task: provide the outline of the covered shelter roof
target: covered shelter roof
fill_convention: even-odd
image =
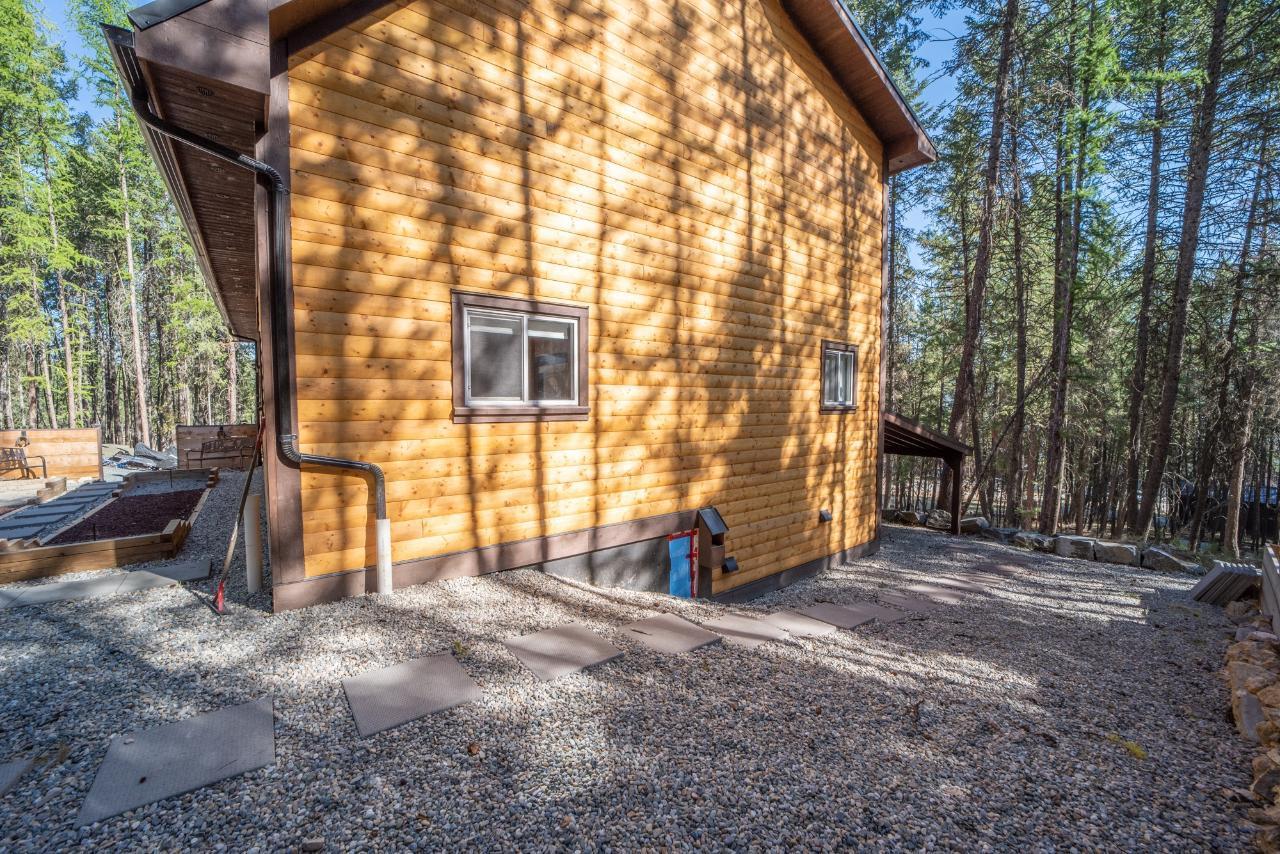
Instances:
[[[964,458],[972,453],[972,449],[940,432],[900,415],[885,411],[882,422],[884,453],[889,454],[939,458],[945,461],[951,472],[952,479],[951,496],[951,534],[960,534],[960,499],[962,475]]]
[[[892,454],[941,458],[945,460],[960,459],[972,453],[972,448],[953,439],[938,431],[895,413],[885,412],[883,425],[884,433],[884,451]]]

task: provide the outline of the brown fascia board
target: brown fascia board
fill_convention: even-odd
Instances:
[[[140,28],[137,50],[142,59],[170,65],[266,94],[269,77],[268,41],[283,38],[329,16],[338,19],[337,25],[383,6],[396,4],[396,0],[155,0],[130,12],[130,19]],[[936,151],[924,129],[853,18],[840,0],[782,0],[783,6],[884,145],[886,169],[890,175],[937,160]]]
[[[884,145],[884,157],[888,173],[892,174],[936,161],[936,151],[923,127],[853,18],[840,0],[781,0],[783,6]],[[273,39],[338,28],[383,7],[404,4],[404,0],[254,0],[269,4],[270,34]]]
[[[173,67],[193,75],[214,80],[252,92],[265,99],[269,92],[270,64],[266,19],[269,0],[205,0],[162,20],[155,20],[135,33],[134,48],[141,62]],[[130,12],[131,20],[141,15],[155,3]]]
[[[925,130],[852,16],[840,0],[780,0],[799,29],[884,145],[887,171],[892,174],[935,161],[938,155]]]
[[[972,454],[972,448],[934,429],[899,414],[886,411],[883,416],[883,424],[886,429],[891,428],[903,436],[905,441],[942,452],[949,452],[967,455]]]
[[[208,290],[226,327],[234,330],[230,316],[218,289],[207,249],[200,231],[189,196],[174,154],[171,141],[140,123],[143,139],[179,214],[180,219],[192,245]],[[104,24],[102,28],[121,81],[130,92],[139,82],[145,82],[144,72],[134,49],[134,32]]]

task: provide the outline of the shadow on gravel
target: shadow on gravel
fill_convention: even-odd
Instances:
[[[722,645],[671,658],[627,643],[625,659],[580,676],[540,684],[500,647],[504,638],[575,620],[617,641],[619,625],[650,613],[674,612],[698,622],[720,613],[875,598],[878,592],[956,569],[951,558],[916,553],[925,543],[904,538],[875,557],[819,576],[748,606],[723,606],[582,586],[530,572],[451,582],[270,617],[242,609],[217,619],[192,600],[173,600],[130,624],[124,602],[32,609],[0,645],[0,672],[10,696],[26,699],[0,707],[0,759],[65,743],[71,749],[64,764],[30,776],[2,804],[0,841],[25,811],[52,808],[55,826],[67,830],[112,735],[270,694],[277,700],[276,769],[228,780],[198,794],[203,813],[246,809],[252,825],[264,803],[288,805],[289,826],[338,839],[355,825],[365,845],[406,826],[423,845],[492,844],[582,845],[626,828],[633,843],[733,845],[724,833],[770,840],[781,826],[796,840],[834,828],[845,845],[925,846],[928,838],[904,826],[930,827],[956,845],[1006,844],[1069,837],[1126,847],[1139,844],[1154,815],[1204,813],[1205,787],[1242,785],[1248,753],[1221,718],[1226,694],[1215,678],[1227,625],[1219,613],[1192,613],[1180,580],[1053,559],[926,618],[743,650]],[[342,677],[425,654],[452,650],[485,691],[483,700],[367,739],[357,738],[341,686]],[[105,843],[137,819],[184,834],[198,819],[177,797],[111,821],[85,838]],[[1221,835],[1234,816],[1210,816],[1201,832],[1180,818],[1188,837],[1159,835],[1156,845],[1196,844]],[[1102,837],[1090,834],[1100,804],[1108,811]],[[1150,760],[1136,759],[1114,739],[1140,744]],[[350,814],[352,801],[373,812],[372,825]],[[977,558],[1002,558],[1000,550],[979,548]]]

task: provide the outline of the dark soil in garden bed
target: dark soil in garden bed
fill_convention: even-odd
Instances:
[[[113,501],[50,541],[49,544],[64,544],[157,533],[161,532],[172,519],[186,519],[194,509],[205,490],[191,490],[124,496]]]

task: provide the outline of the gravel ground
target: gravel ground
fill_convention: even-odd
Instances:
[[[1219,609],[1190,606],[1186,594],[1194,579],[1043,556],[889,526],[882,552],[746,606],[696,604],[653,595],[594,589],[528,571],[452,581],[270,617],[265,595],[247,599],[239,565],[231,577],[229,614],[219,619],[183,588],[0,613],[0,761],[36,751],[49,760],[0,801],[0,850],[109,849],[280,850],[321,839],[327,849],[871,848],[876,849],[1248,849],[1243,805],[1227,799],[1222,789],[1247,786],[1250,751],[1225,720],[1226,690],[1216,676],[1231,628]],[[73,821],[112,734],[155,725],[268,694],[276,697],[276,765],[82,829]],[[618,625],[666,610],[700,621],[729,612],[871,598],[891,586],[1002,559],[1026,561],[1034,570],[920,619],[746,650],[721,646],[665,658],[621,637]],[[339,681],[344,677],[411,658],[452,649],[484,690],[483,700],[363,740],[357,737]],[[626,658],[585,674],[541,684],[501,646],[502,639],[571,620],[584,622],[625,649]],[[183,557],[206,553],[219,565],[243,476],[228,472],[203,510]]]

